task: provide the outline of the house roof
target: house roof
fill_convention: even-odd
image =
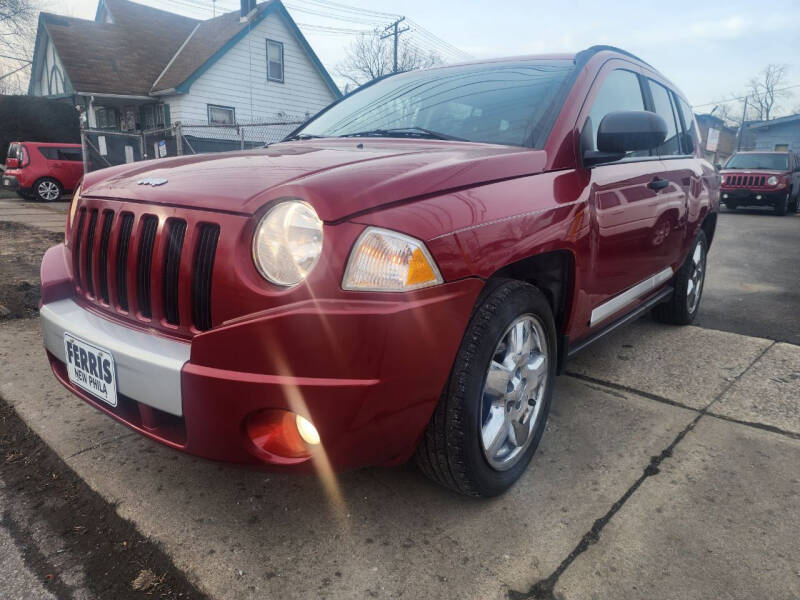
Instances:
[[[158,92],[173,89],[186,92],[194,80],[212,65],[254,26],[272,12],[280,14],[322,76],[328,86],[337,97],[342,94],[281,2],[277,0],[269,0],[257,5],[255,14],[246,22],[241,22],[239,11],[227,13],[201,23],[172,60],[163,73],[153,85],[152,92]]]
[[[185,39],[197,24],[197,20],[122,0],[104,0],[113,16],[114,23],[104,23],[44,13],[40,18],[54,44],[73,87],[78,92],[84,92],[129,95],[148,95],[154,81]]]
[[[748,129],[754,129],[779,125],[790,123],[795,121],[800,120],[800,114],[795,114],[766,121],[762,121],[754,123],[748,124]]]
[[[253,23],[263,18],[274,0],[257,5],[257,13],[252,17],[252,21],[241,22],[240,12],[230,12],[202,22],[192,36],[180,50],[160,78],[153,86],[153,91],[157,91],[175,88],[183,83],[216,53],[225,47],[227,43],[238,35],[246,32]]]
[[[126,0],[102,0],[98,10],[103,6],[113,19],[111,23],[66,17],[49,13],[40,13],[40,27],[46,28],[74,90],[79,93],[127,95],[148,95],[175,89],[186,93],[193,81],[270,12],[277,12],[283,17],[332,91],[338,96],[340,92],[292,19],[279,0],[270,0],[258,5],[256,14],[247,22],[241,24],[239,10],[204,21],[193,19]]]

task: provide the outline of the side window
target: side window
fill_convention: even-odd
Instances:
[[[677,116],[675,112],[670,93],[664,86],[652,80],[648,80],[653,100],[654,108],[654,112],[663,118],[667,125],[667,134],[664,143],[655,149],[658,156],[673,156],[681,154],[680,142],[678,134],[679,130]]]
[[[79,162],[83,161],[82,160],[82,155],[80,149],[72,148],[57,148],[58,158],[60,160]]]
[[[684,134],[682,137],[682,150],[683,154],[693,155],[697,146],[697,131],[694,116],[690,106],[686,102],[679,98],[678,105],[682,114],[684,127]]]
[[[638,77],[635,73],[625,70],[614,70],[607,76],[594,100],[586,127],[590,128],[592,148],[589,150],[597,150],[597,134],[600,123],[605,115],[612,112],[623,111],[641,111],[645,110],[642,92]],[[629,156],[649,156],[649,151],[629,153]]]

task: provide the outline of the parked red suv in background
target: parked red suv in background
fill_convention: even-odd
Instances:
[[[114,167],[87,174],[70,207],[64,243],[50,249],[43,258],[41,313],[46,351],[56,377],[82,399],[146,436],[177,449],[212,459],[298,470],[340,469],[416,460],[427,476],[466,495],[487,496],[507,490],[524,472],[544,432],[556,375],[565,360],[610,330],[648,311],[665,323],[688,324],[697,313],[703,288],[707,252],[716,228],[719,176],[698,154],[696,128],[689,104],[671,83],[645,62],[615,48],[595,47],[577,54],[500,59],[398,74],[365,86],[324,110],[283,142],[255,151],[176,158]]]
[[[12,142],[9,147],[5,165],[6,169],[2,176],[2,188],[13,189],[23,198],[35,198],[41,201],[57,201],[63,193],[73,191],[83,175],[82,151],[80,144],[68,144],[29,142]]]
[[[733,210],[741,206],[772,206],[778,216],[797,212],[800,193],[800,163],[795,153],[788,151],[779,152],[757,151],[736,153],[729,159],[721,173],[721,201],[728,208]]]

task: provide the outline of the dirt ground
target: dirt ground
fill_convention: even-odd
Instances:
[[[41,293],[39,278],[39,269],[43,255],[47,249],[63,240],[63,234],[43,230],[18,223],[0,221],[0,320],[30,317],[36,316]]]

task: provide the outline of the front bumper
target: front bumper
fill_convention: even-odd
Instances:
[[[770,206],[785,197],[787,192],[787,188],[779,189],[771,188],[766,190],[762,189],[740,188],[721,188],[720,193],[721,203],[734,202],[742,204],[757,206]]]
[[[92,405],[143,434],[172,447],[213,460],[305,470],[312,464],[260,454],[245,435],[244,418],[264,408],[289,410],[309,418],[318,429],[328,461],[337,469],[404,462],[411,456],[441,394],[476,299],[483,285],[481,280],[467,279],[401,296],[389,294],[379,300],[362,300],[363,295],[352,293],[347,298],[298,302],[239,319],[183,341],[136,329],[101,316],[74,296],[66,271],[63,245],[49,249],[42,264],[43,302],[41,313],[47,351],[55,375],[65,386]],[[119,405],[114,409],[69,383],[64,362],[63,331],[111,350],[117,364]]]

